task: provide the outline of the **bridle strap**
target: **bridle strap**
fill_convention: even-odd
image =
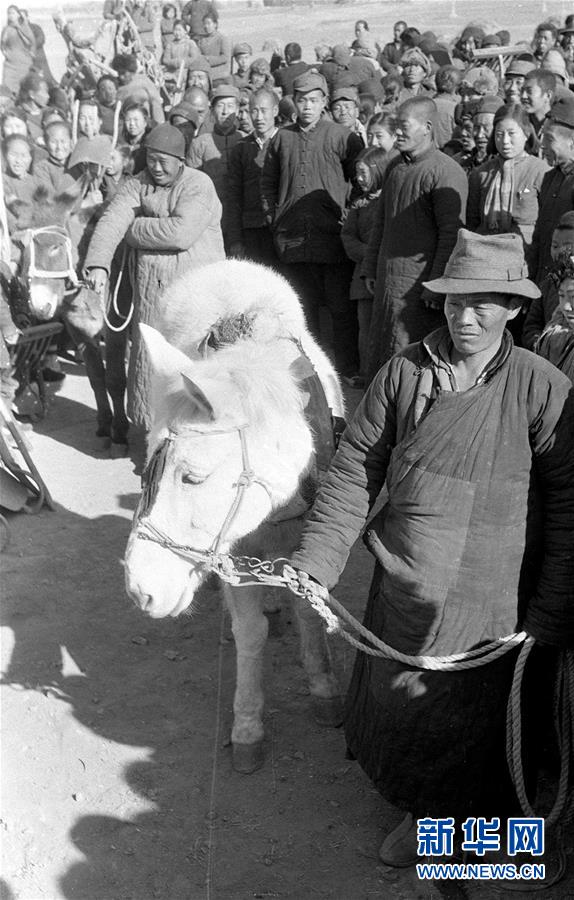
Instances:
[[[155,542],[181,556],[199,562],[208,562],[220,554],[220,549],[240,509],[246,491],[252,484],[258,484],[265,489],[272,502],[271,492],[264,481],[256,478],[255,473],[250,464],[246,431],[248,424],[244,424],[234,429],[224,429],[217,431],[205,431],[194,428],[185,429],[203,434],[222,434],[237,430],[240,439],[242,459],[242,470],[235,485],[236,491],[233,501],[218,534],[209,550],[198,549],[190,547],[184,547],[173,540],[154,525],[147,517],[139,520],[137,528],[139,537]],[[170,429],[170,437],[166,440],[172,440],[179,433]]]
[[[29,229],[30,238],[29,243],[29,251],[30,257],[27,275],[28,279],[37,278],[58,279],[67,278],[76,285],[79,282],[73,265],[73,259],[71,239],[64,230],[57,226],[46,226],[42,228]],[[62,239],[62,244],[65,249],[67,265],[67,269],[50,271],[36,268],[35,238],[40,235],[45,235],[47,234],[57,236]]]

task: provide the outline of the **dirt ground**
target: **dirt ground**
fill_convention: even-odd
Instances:
[[[412,870],[393,870],[378,863],[377,848],[402,816],[383,802],[357,764],[346,759],[343,732],[315,726],[288,608],[282,613],[283,634],[267,644],[265,766],[250,777],[232,772],[229,740],[235,661],[229,626],[216,591],[206,592],[199,613],[188,619],[151,621],[130,606],[124,594],[121,562],[139,489],[132,459],[109,460],[95,447],[93,401],[83,367],[65,363],[67,377],[46,418],[32,436],[33,455],[57,503],[57,512],[10,516],[10,544],[0,558],[2,581],[1,790],[2,900],[247,900],[251,898],[362,900],[425,900],[500,896],[492,885],[419,882]],[[232,37],[252,38],[257,53],[266,38],[301,40],[309,55],[317,39],[351,37],[353,20],[366,15],[384,36],[399,16],[452,37],[468,19],[481,17],[526,38],[538,20],[550,12],[565,16],[564,4],[488,2],[428,2],[340,5],[274,10],[227,9],[221,25]],[[360,617],[371,572],[370,556],[358,546],[335,595]],[[338,638],[331,642],[335,666],[343,688],[350,676],[354,652]],[[35,8],[35,20],[46,26],[50,56],[56,71],[63,58],[60,40],[50,31],[49,6]],[[574,900],[574,876],[570,835],[567,878],[537,897]],[[84,33],[101,4],[65,4]]]

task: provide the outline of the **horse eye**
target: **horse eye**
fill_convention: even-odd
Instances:
[[[186,472],[182,474],[181,479],[184,484],[191,484],[196,485],[201,483],[206,480],[205,476],[194,474],[190,472]]]

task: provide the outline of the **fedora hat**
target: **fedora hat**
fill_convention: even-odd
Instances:
[[[457,240],[442,277],[428,282],[423,282],[424,286],[432,291],[441,294],[498,293],[533,299],[540,297],[540,292],[537,286],[528,279],[528,272],[524,256],[522,236],[514,234],[479,235],[463,228],[458,231]]]

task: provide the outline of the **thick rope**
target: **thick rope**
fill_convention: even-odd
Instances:
[[[550,812],[545,817],[546,827],[551,827],[561,819],[568,821],[574,814],[574,788],[569,792],[570,764],[574,748],[574,650],[563,650],[560,655],[556,680],[555,727],[559,746],[561,766],[556,799]],[[528,637],[522,647],[515,667],[512,686],[507,709],[507,738],[506,751],[508,765],[523,812],[529,816],[537,816],[527,796],[522,763],[522,725],[520,712],[522,679],[527,660],[535,642],[533,638]]]

